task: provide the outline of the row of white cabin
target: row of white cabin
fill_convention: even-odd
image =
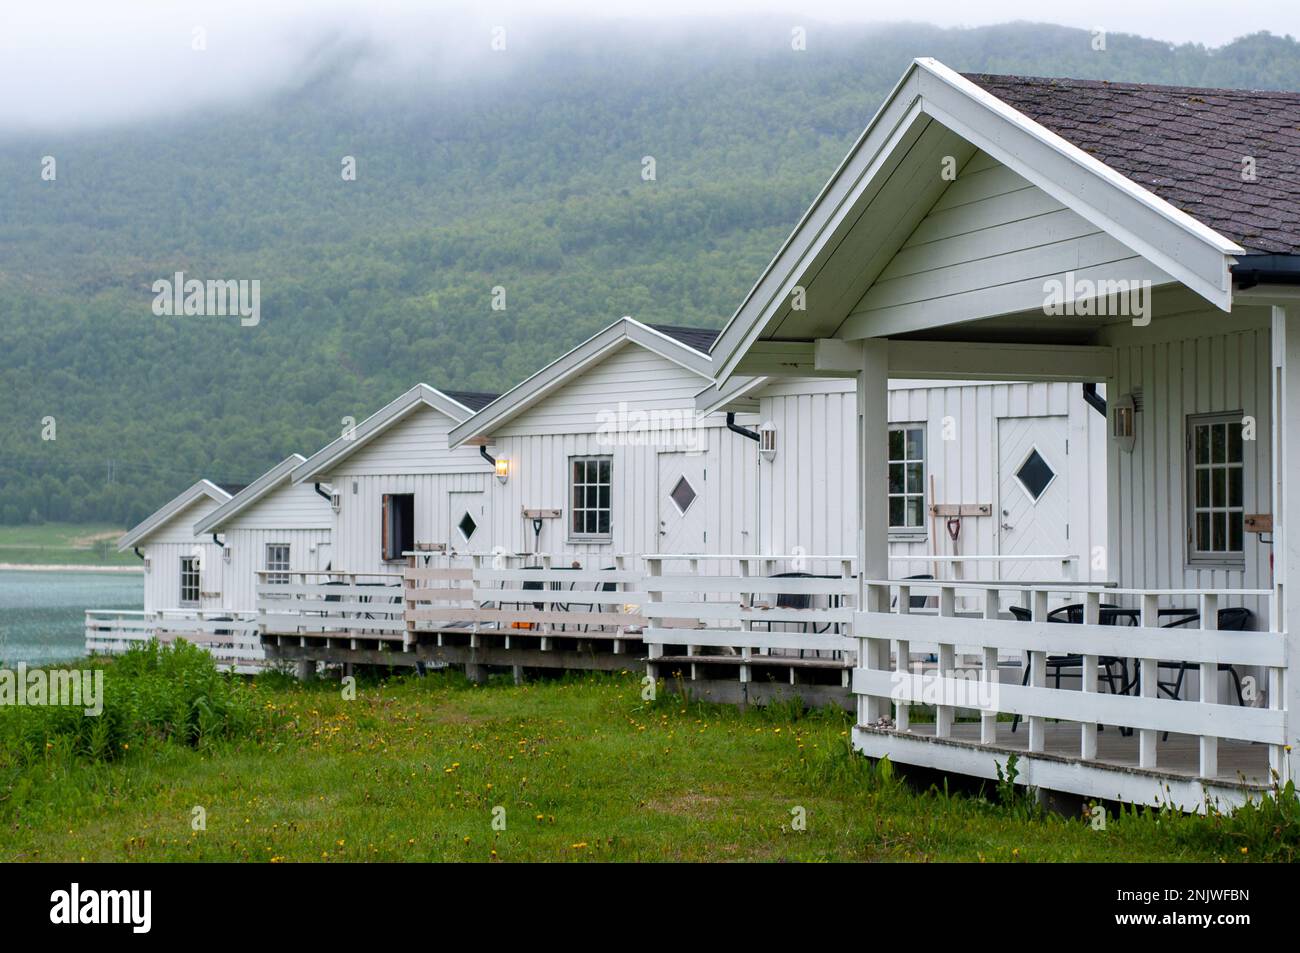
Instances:
[[[258,572],[396,573],[410,550],[474,553],[770,555],[782,560],[856,554],[856,393],[852,379],[751,378],[720,392],[713,383],[710,330],[649,326],[624,317],[499,397],[415,386],[307,459],[294,453],[246,487],[224,487],[202,479],[126,534],[119,543],[145,560],[145,614],[171,610],[253,613]],[[891,548],[896,576],[930,574],[945,578],[1105,578],[1104,560],[1093,555],[1105,534],[1105,417],[1091,407],[1080,384],[899,381],[890,383],[891,461]],[[1001,556],[999,562],[968,562],[971,556]],[[1004,557],[1045,556],[1043,561],[1014,562]]]

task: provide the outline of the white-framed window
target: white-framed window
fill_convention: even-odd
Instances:
[[[1188,564],[1224,566],[1242,565],[1244,558],[1244,507],[1245,468],[1242,413],[1191,415],[1187,419],[1188,491]]]
[[[570,457],[570,537],[574,539],[591,540],[608,540],[612,534],[612,457],[607,456]]]
[[[181,607],[198,606],[200,601],[201,577],[201,559],[196,556],[181,556],[180,561],[180,582],[179,603]]]
[[[267,543],[265,549],[265,568],[268,572],[266,583],[273,585],[288,585],[290,581],[289,572],[291,568],[290,561],[291,544],[283,543]]]
[[[920,424],[891,425],[888,436],[888,503],[890,532],[898,534],[923,534],[925,530],[925,427]]]

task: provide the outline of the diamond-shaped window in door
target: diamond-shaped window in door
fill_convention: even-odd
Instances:
[[[1036,503],[1057,475],[1035,447],[1016,472],[1015,476],[1025,490]]]
[[[458,524],[459,529],[466,541],[470,540],[477,528],[477,524],[467,511]]]
[[[680,513],[684,514],[696,498],[697,494],[685,476],[682,476],[671,491],[670,496]]]

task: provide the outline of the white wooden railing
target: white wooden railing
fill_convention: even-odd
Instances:
[[[671,555],[644,556],[646,575],[641,585],[647,596],[640,612],[649,620],[644,635],[650,676],[660,675],[667,666],[690,664],[692,678],[699,678],[702,666],[735,665],[741,682],[751,682],[755,666],[842,667],[846,673],[858,646],[850,634],[857,587],[849,557],[814,556],[782,557],[737,555],[707,556]],[[802,567],[839,564],[839,574],[809,574]]]
[[[346,637],[356,639],[404,638],[406,630],[401,572],[356,573],[344,572],[258,571],[257,576],[257,624],[263,634]]]
[[[255,614],[228,610],[170,609],[158,611],[87,610],[85,614],[85,649],[90,655],[117,655],[136,645],[155,639],[163,643],[183,639],[207,649],[216,659],[221,667],[241,672],[257,672],[265,666],[265,655],[260,640]]]
[[[1218,777],[1219,738],[1267,744],[1271,769],[1282,772],[1285,740],[1282,682],[1286,664],[1285,638],[1277,631],[1217,631],[1219,610],[1234,601],[1272,598],[1272,590],[1135,590],[1073,584],[1020,586],[1009,583],[982,583],[870,580],[865,583],[865,606],[853,618],[859,649],[852,687],[859,698],[859,725],[888,725],[892,705],[895,730],[909,730],[911,706],[936,703],[934,734],[951,736],[957,709],[977,710],[980,718],[980,744],[997,744],[999,713],[1020,716],[1028,725],[1028,752],[1045,751],[1045,726],[1049,719],[1078,724],[1077,759],[1096,760],[1098,724],[1136,729],[1138,767],[1155,768],[1159,763],[1159,737],[1166,731],[1198,738],[1196,770],[1202,779]],[[1266,672],[1268,708],[1225,704],[1219,698],[1219,665],[1254,667]],[[1158,688],[1162,660],[1192,663],[1197,675],[1194,700],[1163,697]],[[1131,695],[1099,692],[1099,659],[1104,656],[1137,660]],[[1046,680],[1048,656],[1081,655],[1077,687],[1047,688]],[[1010,684],[1000,680],[999,658],[1022,654],[1028,658],[1029,681],[1022,686],[1018,673]],[[1166,628],[1160,610],[1173,602],[1200,615],[1193,624]],[[1047,621],[1053,605],[1082,603],[1082,624],[1058,624]],[[1103,601],[1128,608],[1139,625],[1101,624]],[[937,664],[932,671],[916,671],[915,650],[920,642],[937,648]],[[974,654],[979,671],[974,683],[958,671],[957,653]],[[975,616],[957,613],[958,596],[978,598],[981,609]],[[912,609],[913,595],[934,595],[938,609]],[[1018,621],[1008,611],[1013,603],[1028,610],[1030,621]]]
[[[624,556],[564,556],[487,553],[458,555],[411,553],[404,575],[407,625],[413,630],[469,633],[471,646],[484,633],[539,637],[544,650],[554,636],[621,641],[638,637],[646,620],[636,611],[645,594],[638,587],[644,574],[629,567],[631,560]]]

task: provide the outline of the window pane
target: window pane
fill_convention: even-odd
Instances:
[[[1243,469],[1239,467],[1235,467],[1228,471],[1229,491],[1228,505],[1235,507],[1243,506]]]
[[[920,460],[923,458],[924,437],[924,431],[920,428],[912,428],[907,431],[907,454],[909,459]]]
[[[610,533],[610,515],[607,511],[603,511],[598,515],[597,526],[597,532],[604,534]]]
[[[584,466],[584,462],[580,460],[576,460],[572,462],[572,483],[576,484],[583,482],[583,478],[585,471]]]
[[[1209,427],[1206,425],[1198,425],[1195,429],[1194,444],[1195,442],[1195,462],[1199,464],[1209,463],[1209,444],[1208,433]]]
[[[1239,423],[1228,424],[1228,462],[1242,462],[1244,458],[1243,454],[1242,427]]]
[[[890,430],[888,439],[889,445],[889,460],[901,460],[903,457],[904,445],[904,436],[901,430]]]
[[[1226,461],[1226,424],[1217,424],[1212,426],[1211,431],[1211,460],[1216,463],[1220,463]]]
[[[1215,468],[1212,472],[1212,505],[1216,507],[1221,507],[1226,505],[1226,473],[1224,469],[1220,468]]]
[[[1196,472],[1196,494],[1195,505],[1199,507],[1209,506],[1210,491],[1210,469],[1198,469]]]
[[[923,493],[923,466],[919,463],[906,464],[907,493]]]
[[[904,491],[904,464],[889,464],[889,482],[888,491],[891,493],[900,493]]]
[[[1210,547],[1209,518],[1209,513],[1198,513],[1196,517],[1196,549],[1199,551],[1209,551]]]
[[[1243,551],[1243,523],[1241,514],[1229,514],[1229,549],[1234,552],[1239,552]]]
[[[599,488],[599,499],[598,504],[600,507],[608,509],[610,506],[610,488],[607,484]]]
[[[611,483],[611,474],[612,462],[608,459],[599,460],[599,477],[600,482],[607,483]]]
[[[894,496],[889,498],[889,522],[891,526],[904,526],[905,501],[903,497]]]
[[[923,525],[922,510],[922,497],[911,497],[907,499],[907,521],[906,525],[910,527],[919,527]]]
[[[1212,518],[1213,538],[1212,545],[1212,549],[1217,552],[1221,552],[1226,550],[1226,513],[1213,513]]]

